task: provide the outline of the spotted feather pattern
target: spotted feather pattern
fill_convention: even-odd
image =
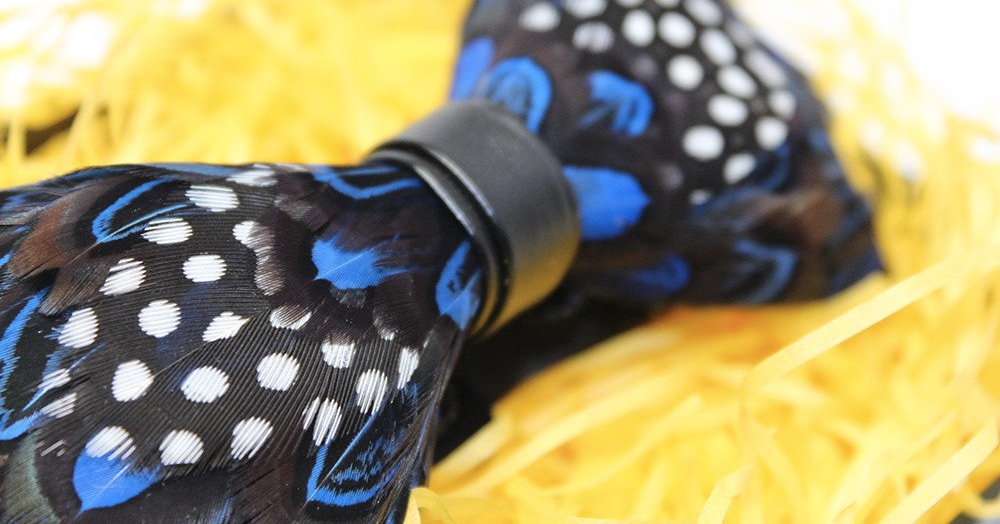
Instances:
[[[0,195],[0,520],[13,522],[166,520],[184,522],[401,521],[408,491],[426,475],[436,412],[457,354],[480,307],[483,275],[476,249],[462,227],[420,178],[403,167],[375,164],[349,168],[276,164],[246,165],[152,164],[93,168]],[[584,244],[565,289],[587,296],[646,303],[668,300],[761,302],[824,295],[851,283],[876,265],[867,206],[847,185],[826,137],[823,111],[801,76],[759,42],[727,6],[715,0],[479,0],[469,18],[452,98],[486,98],[514,113],[558,155],[578,199]]]
[[[880,266],[872,243],[870,208],[848,185],[828,140],[824,110],[802,76],[764,44],[727,4],[719,0],[478,0],[468,20],[452,91],[453,99],[483,98],[509,110],[541,137],[563,162],[565,173],[577,194],[584,242],[566,289],[614,301],[760,302],[812,298],[836,292]]]
[[[400,519],[409,489],[425,476],[432,421],[447,374],[479,304],[481,276],[476,252],[460,225],[419,177],[402,168],[375,164],[348,169],[293,165],[214,166],[193,164],[108,166],[84,170],[41,184],[0,193],[0,452],[7,456],[0,482],[0,521],[15,522],[74,520],[130,521],[136,514],[186,522],[327,520],[368,522]]]

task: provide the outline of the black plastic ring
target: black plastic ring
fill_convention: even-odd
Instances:
[[[556,288],[570,267],[580,240],[580,227],[574,194],[557,160],[546,147],[515,118],[503,110],[482,102],[461,102],[447,105],[411,126],[372,152],[368,160],[400,162],[411,166],[434,190],[468,231],[480,250],[487,275],[486,294],[473,333],[488,333],[541,300]]]

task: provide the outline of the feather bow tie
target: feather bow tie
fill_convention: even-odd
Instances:
[[[558,284],[582,296],[625,303],[756,302],[816,297],[840,290],[876,267],[867,206],[847,185],[827,140],[823,111],[801,77],[757,40],[728,7],[714,0],[564,0],[480,0],[470,15],[453,91],[454,103],[390,141],[359,166],[154,164],[99,167],[0,193],[0,449],[0,513],[5,522],[169,520],[182,521],[401,521],[409,489],[425,479],[440,397],[460,348],[470,336],[486,333],[541,299]]]

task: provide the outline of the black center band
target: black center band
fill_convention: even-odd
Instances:
[[[368,160],[400,162],[410,166],[429,184],[468,231],[479,247],[487,275],[485,297],[473,333],[488,333],[547,296],[561,281],[570,267],[580,240],[580,227],[574,194],[557,160],[539,140],[511,115],[484,102],[451,103],[414,124],[375,150]]]

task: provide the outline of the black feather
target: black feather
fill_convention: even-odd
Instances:
[[[8,214],[3,231],[4,292],[0,296],[0,387],[0,447],[7,455],[2,486],[4,520],[121,520],[140,513],[174,521],[265,520],[378,520],[398,513],[409,489],[425,475],[433,416],[445,382],[438,371],[450,368],[479,300],[478,261],[471,251],[457,274],[446,274],[445,263],[470,243],[462,228],[419,177],[403,169],[376,165],[342,169],[280,165],[212,166],[179,164],[117,167],[79,172],[44,184],[0,193]],[[439,299],[457,277],[469,307],[457,312]]]

